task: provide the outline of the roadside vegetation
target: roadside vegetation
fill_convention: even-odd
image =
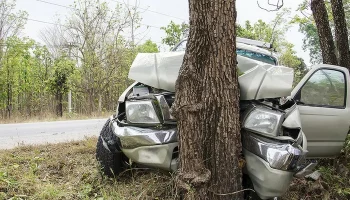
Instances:
[[[59,20],[39,31],[41,40],[46,44],[39,43],[31,38],[21,37],[25,24],[32,19],[27,19],[28,14],[25,10],[17,11],[15,0],[6,0],[0,2],[0,30],[7,30],[0,33],[0,123],[4,123],[33,120],[37,121],[62,117],[68,112],[68,95],[71,90],[72,112],[79,116],[93,116],[98,113],[115,111],[118,97],[132,81],[128,79],[129,68],[137,53],[152,53],[170,49],[183,38],[187,36],[189,25],[184,22],[178,24],[172,21],[166,27],[159,27],[165,34],[165,38],[159,38],[158,41],[146,40],[148,29],[156,27],[142,23],[142,18],[140,10],[137,5],[130,5],[122,4],[112,5],[103,1],[93,0],[79,0],[74,3],[66,14],[59,16]],[[255,23],[247,21],[243,24],[238,24],[237,31],[237,36],[268,42],[272,41],[278,53],[281,64],[294,68],[296,83],[306,73],[306,66],[293,49],[293,44],[285,39],[285,34],[290,26],[289,21],[285,20],[291,16],[290,10],[286,9],[277,13],[275,19],[270,22],[259,20]],[[48,6],[42,2],[42,7]],[[102,33],[105,27],[109,27]]]
[[[60,199],[155,199],[172,199],[172,175],[167,173],[154,171],[150,173],[146,170],[131,170],[114,179],[112,179],[102,176],[95,158],[95,150],[97,138],[88,138],[83,141],[39,146],[25,146],[10,150],[6,150],[0,151],[0,199],[45,199],[49,200]]]
[[[9,119],[0,119],[0,124],[21,123],[45,122],[51,121],[55,121],[76,120],[94,119],[101,118],[108,118],[111,114],[111,112],[96,112],[89,114],[70,113],[64,112],[62,116],[63,117],[60,117],[52,113],[46,113],[42,115],[38,116],[28,117],[19,116],[13,117]]]
[[[316,181],[309,179],[295,179],[292,183],[287,194],[284,197],[284,199],[290,199],[294,200],[307,199],[340,200],[345,200],[350,199],[350,140],[350,136],[348,136],[343,149],[339,157],[335,159],[326,159],[320,160],[318,165],[318,169],[322,176]]]
[[[113,179],[102,176],[95,158],[95,147],[97,138],[86,138],[85,141],[56,144],[36,146],[24,146],[9,150],[0,150],[0,199],[45,199],[49,200],[62,199],[94,199],[98,200],[107,199],[175,199],[175,194],[173,182],[174,176],[166,172],[151,170],[130,170]],[[316,181],[305,179],[295,179],[290,189],[283,199],[290,199],[294,200],[307,199],[336,199],[343,200],[350,198],[350,155],[345,153],[350,147],[348,139],[347,146],[340,157],[335,160],[322,160],[320,164],[319,169],[322,174],[321,178]]]

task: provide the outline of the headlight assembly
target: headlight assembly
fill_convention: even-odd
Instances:
[[[281,125],[284,119],[284,113],[274,110],[263,107],[255,107],[248,113],[243,122],[243,128],[247,129],[251,131],[260,133],[272,136],[277,136],[280,130]]]
[[[160,122],[160,117],[158,113],[156,111],[155,106],[153,100],[139,100],[137,101],[127,101],[126,104],[126,117],[128,122],[132,123],[136,123],[141,124],[139,123],[152,124],[159,124]]]
[[[265,138],[259,137],[249,133],[245,132],[242,135],[242,139],[243,147],[252,153],[260,157],[269,163],[270,167],[276,169],[289,171],[296,170],[300,163],[304,160],[306,152],[299,146],[294,146],[290,144],[280,143],[274,140],[270,140]]]

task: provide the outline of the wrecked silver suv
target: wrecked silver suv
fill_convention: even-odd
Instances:
[[[246,160],[244,175],[247,183],[244,187],[252,187],[260,199],[265,199],[282,196],[288,188],[293,176],[304,176],[311,173],[315,164],[305,162],[305,157],[310,154],[314,157],[326,157],[335,156],[339,153],[346,136],[350,123],[346,124],[347,130],[339,130],[345,126],[339,123],[333,139],[324,136],[324,130],[319,129],[317,123],[327,120],[336,120],[330,116],[325,116],[325,111],[330,111],[337,115],[344,114],[350,110],[346,109],[346,97],[347,91],[346,82],[349,76],[349,72],[337,66],[323,65],[314,66],[292,92],[293,74],[293,69],[278,65],[277,57],[269,51],[263,49],[267,44],[261,42],[237,38],[237,54],[238,68],[242,74],[239,78],[241,92],[240,101],[242,129],[243,154]],[[129,78],[137,81],[126,89],[120,97],[116,114],[110,117],[103,128],[97,144],[96,156],[102,167],[104,173],[108,175],[116,175],[134,163],[138,166],[161,169],[171,171],[176,171],[178,163],[178,143],[176,121],[172,116],[170,111],[175,97],[175,82],[182,62],[186,39],[170,52],[166,53],[138,54],[130,69]],[[318,83],[330,82],[331,101],[317,94]],[[306,129],[316,128],[309,133],[318,132],[319,138],[314,141],[315,135],[309,135],[312,140],[308,143],[303,121],[307,122]],[[320,113],[319,108],[329,109]],[[324,95],[326,88],[322,85]],[[312,103],[318,101],[320,105]],[[338,113],[339,109],[344,112]]]

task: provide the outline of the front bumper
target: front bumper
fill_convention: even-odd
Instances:
[[[120,127],[117,122],[113,121],[111,126],[114,133],[119,139],[120,140],[120,144],[119,144],[122,149],[130,149],[139,147],[144,146],[148,146],[165,144],[177,142],[177,139],[176,128],[169,129],[165,130],[146,128],[141,128],[133,126],[128,126]]]
[[[176,171],[178,164],[178,156],[176,156],[178,149],[177,132],[176,128],[164,130],[147,128],[142,128],[130,126],[118,127],[118,123],[113,121],[111,124],[112,129],[115,135],[118,139],[118,143],[121,150],[130,160],[143,166],[157,168],[169,171]],[[263,199],[281,196],[286,192],[295,172],[291,170],[284,169],[284,170],[272,168],[269,163],[257,155],[251,152],[247,149],[243,148],[243,153],[246,159],[246,172],[249,176],[258,195]],[[257,139],[251,134],[243,131],[243,146],[254,150],[253,146],[257,148],[264,146],[262,142],[255,142],[251,139]],[[298,153],[291,157],[293,161],[292,164],[288,166],[293,168],[297,166],[302,155]],[[283,150],[284,145],[276,143],[275,146]],[[283,156],[281,157],[277,156],[276,158],[283,158]]]
[[[294,172],[279,170],[271,168],[267,162],[261,158],[243,148],[243,153],[245,157],[246,161],[246,165],[247,173],[253,184],[255,192],[256,191],[260,198],[265,199],[282,196],[287,190],[293,177]]]
[[[128,126],[122,127],[118,126],[117,122],[112,122],[111,126],[114,133],[118,138],[119,147],[124,154],[135,163],[149,167],[157,168],[169,171],[176,171],[178,162],[177,161],[178,145],[176,132],[176,128],[169,129],[165,130],[146,128],[141,128],[132,126]]]
[[[161,145],[147,146],[142,146],[137,148],[131,149],[122,149],[122,151],[128,158],[137,163],[148,167],[157,168],[169,171],[176,171],[178,162],[176,157],[173,157],[174,153],[174,151],[176,151],[178,144],[177,142],[173,143],[170,143]]]

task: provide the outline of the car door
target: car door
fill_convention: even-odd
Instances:
[[[325,65],[324,64],[314,66],[293,90],[292,93],[292,97],[296,100],[300,113],[302,128],[308,140],[308,157],[332,157],[336,156],[340,153],[349,130],[350,122],[350,109],[349,111],[350,100],[346,94],[350,94],[349,79],[349,72],[346,68],[330,65]]]

